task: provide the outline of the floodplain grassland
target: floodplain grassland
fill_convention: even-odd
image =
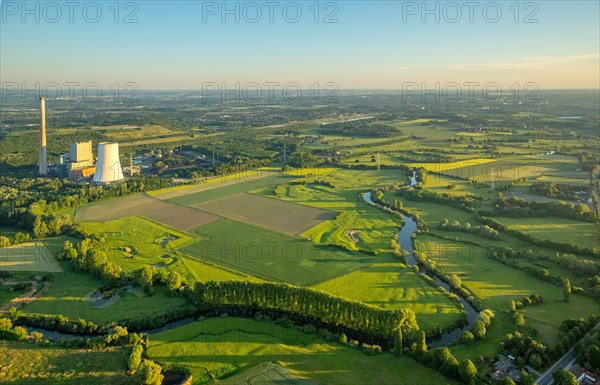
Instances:
[[[423,366],[407,356],[396,357],[388,353],[375,356],[368,356],[355,349],[336,343],[325,342],[318,334],[307,334],[294,329],[287,329],[272,322],[260,322],[250,319],[229,317],[205,319],[173,330],[152,335],[147,355],[156,362],[182,365],[190,369],[196,385],[209,381],[211,377],[220,379],[243,371],[264,362],[277,361],[299,378],[307,378],[325,384],[334,384],[361,385],[369,383],[401,385],[429,385],[433,383],[441,385],[452,385],[457,383]]]
[[[229,281],[233,280],[240,281],[247,281],[258,282],[263,281],[256,277],[216,265],[207,261],[202,261],[196,258],[180,254],[178,258],[186,267],[195,281],[201,282],[214,281]]]
[[[442,292],[428,284],[411,270],[391,257],[386,258],[380,255],[380,261],[369,266],[340,277],[313,286],[314,288],[340,296],[387,309],[394,309],[407,308],[414,312],[420,328],[424,330],[431,330],[435,327],[443,328],[461,319],[462,310],[445,296]]]
[[[325,221],[300,235],[317,244],[335,245],[354,250],[364,249],[378,253],[372,263],[366,264],[348,274],[314,285],[319,289],[344,297],[387,308],[398,308],[405,307],[414,311],[420,326],[428,330],[436,326],[445,327],[460,318],[462,312],[437,289],[430,286],[391,254],[390,243],[391,238],[399,229],[400,219],[362,202],[357,194],[366,189],[357,189],[352,184],[360,174],[364,180],[383,185],[397,180],[398,171],[386,170],[381,172],[373,171],[338,170],[326,179],[334,184],[342,184],[339,189],[316,184],[298,185],[289,185],[280,198],[309,205],[342,211],[336,218]],[[344,189],[347,185],[352,188]]]
[[[202,240],[182,248],[181,251],[194,257],[264,279],[291,283],[298,285],[311,285],[347,273],[373,261],[373,257],[328,246],[314,244],[304,239],[291,236],[230,219],[224,218],[201,227],[194,231]]]
[[[90,302],[84,299],[87,295],[103,287],[103,282],[85,273],[67,272],[59,274],[54,274],[50,290],[35,301],[22,308],[22,312],[37,314],[61,314],[73,319],[81,318],[100,324],[135,318],[151,316],[157,313],[169,312],[187,305],[185,298],[170,296],[164,288],[160,288],[152,295],[146,295],[140,288],[130,292],[119,290],[119,301],[109,306],[101,308],[93,308]]]
[[[98,350],[76,349],[69,349],[53,346],[45,347],[27,342],[5,341],[0,341],[0,383],[15,385],[68,385],[72,384],[99,385],[111,384],[116,385],[125,385],[129,381],[125,373],[125,366],[129,349],[113,347]]]
[[[106,253],[108,260],[116,263],[121,266],[124,271],[133,271],[147,265],[153,265],[157,267],[166,267],[170,269],[187,275],[186,269],[178,260],[175,250],[194,241],[194,237],[169,227],[155,223],[140,217],[128,217],[104,223],[85,222],[80,224],[81,228],[85,231],[104,238],[98,249]]]
[[[448,274],[455,274],[460,277],[465,287],[492,310],[499,312],[508,312],[510,308],[510,302],[535,293],[543,297],[545,303],[522,309],[527,320],[539,328],[541,334],[545,341],[554,342],[558,334],[560,322],[569,317],[574,318],[585,317],[598,312],[597,303],[592,299],[583,296],[573,295],[568,303],[562,302],[563,297],[562,288],[545,281],[534,278],[524,272],[507,266],[486,257],[486,250],[479,246],[467,245],[442,239],[425,234],[417,235],[417,249],[423,252]]]
[[[511,228],[542,240],[549,240],[560,243],[572,243],[579,246],[593,249],[600,246],[600,240],[598,231],[596,224],[555,217],[531,218],[518,218],[496,217],[493,219]]]

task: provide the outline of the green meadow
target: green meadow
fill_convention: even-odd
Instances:
[[[102,308],[93,308],[90,302],[85,300],[85,296],[99,289],[103,286],[101,281],[85,273],[68,272],[54,274],[50,290],[38,299],[22,308],[22,312],[38,314],[61,314],[74,319],[82,318],[100,324],[129,319],[150,316],[157,313],[168,312],[186,306],[187,302],[184,298],[170,296],[163,287],[151,295],[147,295],[139,288],[131,292],[120,290],[119,294],[120,298],[116,303]]]
[[[198,259],[227,267],[236,271],[252,275],[262,279],[287,282],[299,285],[312,285],[359,268],[365,264],[373,261],[373,257],[343,250],[332,246],[318,245],[301,238],[294,237],[241,222],[224,218],[198,228],[194,232],[202,239],[181,249],[181,251]]]
[[[270,322],[259,322],[249,319],[228,317],[203,320],[172,330],[153,335],[148,350],[148,356],[157,362],[179,365],[189,368],[196,384],[200,384],[213,378],[220,379],[235,375],[264,362],[277,361],[299,378],[309,378],[323,383],[353,385],[362,385],[369,383],[396,385],[429,385],[433,382],[440,385],[458,384],[421,365],[406,356],[398,358],[388,353],[375,356],[368,356],[355,349],[336,343],[325,342],[318,334],[307,334],[294,329],[287,329]]]

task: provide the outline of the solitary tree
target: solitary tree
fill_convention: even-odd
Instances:
[[[564,302],[569,302],[570,298],[571,290],[571,284],[569,279],[567,278],[566,277],[563,281],[563,298]]]
[[[483,322],[481,321],[476,321],[471,330],[472,333],[476,339],[480,339],[484,337],[486,333],[486,328]]]

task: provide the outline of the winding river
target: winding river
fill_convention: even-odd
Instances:
[[[461,304],[466,314],[466,323],[459,327],[444,332],[439,336],[427,341],[428,345],[432,348],[444,347],[458,340],[463,332],[470,329],[477,319],[479,312],[463,297],[457,293],[453,293],[458,295]],[[413,218],[409,216],[403,215],[404,224],[398,233],[398,243],[402,250],[406,250],[409,254],[407,260],[407,264],[411,267],[417,265],[417,261],[414,255],[413,245],[411,237],[417,228],[417,224]],[[386,211],[392,210],[381,206],[371,200],[371,192],[365,192],[362,199],[367,203],[378,207]],[[447,292],[451,292],[450,286],[435,275],[430,275],[433,280]],[[411,179],[411,185],[416,184],[416,177],[414,173]]]
[[[453,293],[458,295],[461,304],[466,315],[466,323],[459,327],[446,331],[435,337],[428,340],[428,345],[432,348],[437,348],[446,346],[451,344],[459,339],[463,331],[470,329],[478,317],[478,311],[463,297],[457,293]],[[407,264],[411,267],[418,264],[414,255],[413,244],[411,238],[412,234],[417,230],[417,224],[413,218],[405,215],[403,215],[404,224],[398,233],[398,243],[402,250],[406,250],[409,254],[407,260]],[[154,334],[179,327],[191,323],[195,321],[195,317],[187,317],[179,320],[170,322],[161,327],[142,331],[143,333]],[[51,338],[57,340],[63,339],[80,338],[84,336],[74,334],[51,331],[33,327],[26,327],[28,332],[37,331],[43,333],[46,338]],[[371,192],[365,192],[362,199],[367,203],[378,207],[391,213],[391,209],[383,207],[372,201],[371,196]],[[435,275],[429,275],[435,282],[447,292],[451,292],[450,286]],[[417,184],[416,174],[414,171],[411,180],[411,186]]]

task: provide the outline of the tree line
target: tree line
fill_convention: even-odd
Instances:
[[[367,334],[388,339],[398,339],[402,341],[402,335],[419,329],[414,313],[410,309],[386,310],[329,294],[318,290],[279,283],[260,283],[236,281],[215,282],[211,281],[205,283],[197,282],[191,295],[192,303],[200,309],[205,309],[224,306],[234,306],[247,307],[260,310],[265,309],[278,310],[310,317],[335,326],[340,326]]]

